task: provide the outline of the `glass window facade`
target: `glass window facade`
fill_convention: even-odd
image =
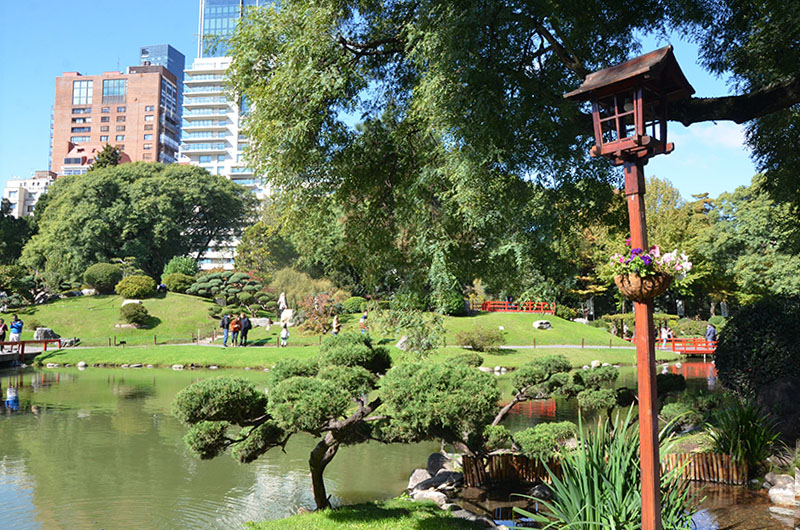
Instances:
[[[103,86],[102,103],[116,103],[125,102],[127,91],[127,79],[105,79],[103,82]]]
[[[88,105],[92,104],[93,80],[82,80],[80,81],[73,81],[73,105]]]
[[[255,7],[264,1],[256,0],[201,0],[201,34],[199,40],[198,57],[222,57],[228,55],[228,47],[226,41],[232,34],[239,20],[248,7]]]

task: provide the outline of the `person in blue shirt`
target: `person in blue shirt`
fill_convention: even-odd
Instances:
[[[10,342],[18,342],[21,340],[21,336],[23,325],[23,321],[19,319],[17,314],[12,314],[12,320],[9,326],[10,330],[10,334],[9,339]],[[14,346],[11,347],[12,353],[14,350]]]
[[[706,330],[705,335],[705,339],[708,341],[716,341],[717,339],[717,331],[714,325],[709,323]]]

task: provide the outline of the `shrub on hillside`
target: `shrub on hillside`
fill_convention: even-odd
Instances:
[[[255,280],[248,274],[243,272],[223,271],[203,275],[197,278],[193,284],[186,290],[187,294],[216,299],[224,300],[223,304],[246,307],[248,313],[253,314],[258,310],[269,311],[277,311],[277,297],[272,293],[264,291],[261,283]]]
[[[364,304],[368,301],[364,298],[359,296],[354,296],[347,299],[341,304],[343,308],[344,312],[352,314],[362,311],[362,304]]]
[[[197,263],[192,257],[184,257],[174,256],[167,264],[164,268],[162,275],[163,276],[174,274],[183,274],[189,276],[193,276],[198,272],[199,268]]]
[[[122,318],[126,323],[141,326],[146,324],[150,318],[150,315],[144,305],[139,303],[130,303],[121,307],[120,312]]]
[[[498,329],[478,328],[461,331],[456,334],[455,338],[458,345],[471,348],[473,351],[482,352],[496,348],[506,342],[502,332]]]
[[[115,265],[108,263],[97,263],[87,268],[84,274],[84,283],[93,288],[99,293],[104,294],[110,294],[114,292],[114,288],[122,278],[123,274],[121,268]]]
[[[134,275],[123,278],[115,287],[115,292],[122,297],[130,299],[137,298],[144,298],[152,296],[155,292],[156,286],[155,282],[151,277],[143,275]]]
[[[463,316],[467,314],[467,307],[465,298],[459,293],[455,291],[449,291],[443,296],[441,301],[442,305],[441,310],[445,315],[454,316]]]
[[[561,304],[557,304],[556,309],[556,316],[563,319],[567,320],[571,320],[580,316],[584,316],[576,310],[567,306]]]
[[[162,281],[170,292],[185,293],[194,282],[194,277],[183,273],[172,273],[162,276]]]

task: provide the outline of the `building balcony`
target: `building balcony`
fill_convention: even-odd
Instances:
[[[230,169],[231,175],[242,176],[242,178],[247,177],[245,176],[253,175],[254,171],[250,168],[244,167],[234,167]],[[232,177],[235,178],[237,177]]]
[[[180,149],[181,153],[187,156],[206,154],[222,154],[226,152],[227,148],[227,144],[224,142],[215,142],[213,143],[183,144]]]
[[[196,109],[188,109],[183,112],[182,118],[187,121],[196,120],[206,120],[223,119],[227,117],[227,108],[198,108]]]
[[[161,133],[159,137],[161,144],[170,148],[171,150],[176,151],[180,148],[180,144],[174,139]]]
[[[183,108],[188,109],[202,107],[215,107],[219,106],[227,108],[231,103],[226,96],[200,97],[190,97],[187,93],[184,96]]]
[[[191,121],[185,122],[182,129],[184,133],[199,131],[222,131],[227,130],[227,125],[225,121],[211,120],[199,120],[197,121]]]
[[[185,96],[199,94],[205,95],[216,94],[223,94],[225,91],[225,87],[218,85],[208,85],[206,86],[187,87],[183,93]]]
[[[218,83],[224,80],[225,76],[221,74],[213,73],[200,74],[193,70],[185,72],[184,83],[191,86],[201,85],[205,83]]]
[[[216,141],[224,140],[226,136],[225,133],[221,134],[209,132],[205,135],[204,132],[197,132],[189,133],[185,130],[182,136],[181,140],[184,142],[193,142],[191,143],[200,142],[212,143]]]

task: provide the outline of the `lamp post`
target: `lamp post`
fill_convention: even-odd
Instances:
[[[652,156],[673,152],[674,145],[667,142],[667,108],[669,102],[690,96],[695,91],[685,78],[674,56],[672,46],[667,46],[618,65],[589,74],[579,88],[565,95],[568,99],[591,102],[595,143],[590,152],[592,156],[605,156],[614,164],[623,166],[626,200],[628,208],[632,247],[648,249],[644,196],[645,188],[643,167]],[[635,341],[637,358],[642,496],[642,530],[661,530],[660,467],[656,394],[655,346],[652,299],[634,301],[635,313]]]

